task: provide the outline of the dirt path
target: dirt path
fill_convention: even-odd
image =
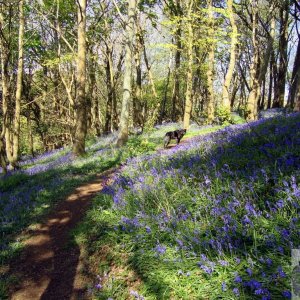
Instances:
[[[91,200],[110,181],[117,169],[111,169],[99,175],[93,182],[87,183],[75,189],[73,193],[67,197],[67,199],[57,205],[53,212],[48,216],[45,222],[38,224],[34,229],[29,231],[30,238],[25,241],[25,248],[20,258],[15,260],[11,265],[9,273],[16,278],[16,285],[10,289],[10,299],[15,300],[68,300],[89,299],[86,289],[86,284],[90,280],[84,277],[82,270],[83,266],[82,258],[82,254],[77,244],[66,247],[69,241],[68,234],[82,219],[90,204]],[[164,152],[176,146],[176,144],[172,144],[161,151]],[[184,139],[180,144],[185,144],[190,139]]]
[[[10,268],[10,273],[15,277],[17,282],[10,292],[10,299],[15,300],[37,300],[37,299],[50,300],[87,299],[85,287],[87,279],[83,275],[81,271],[83,266],[82,259],[79,247],[75,245],[66,247],[69,241],[68,236],[69,232],[81,221],[90,204],[91,200],[110,180],[117,169],[111,169],[101,174],[92,182],[83,185],[75,189],[73,193],[67,197],[67,199],[57,205],[56,209],[47,218],[43,223],[37,225],[34,229],[29,232],[30,238],[25,241],[25,248],[20,258],[14,261]]]

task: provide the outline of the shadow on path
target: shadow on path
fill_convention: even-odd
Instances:
[[[50,300],[86,299],[86,278],[83,277],[81,270],[83,265],[80,256],[80,250],[77,244],[68,245],[69,238],[68,234],[81,220],[90,204],[92,198],[107,184],[111,182],[111,178],[117,169],[110,169],[97,176],[94,181],[83,185],[77,188],[67,199],[56,206],[55,211],[49,215],[44,223],[38,225],[28,233],[31,237],[25,242],[25,248],[21,257],[13,262],[10,266],[10,274],[15,278],[17,282],[10,292],[10,299],[17,300],[33,300],[37,299]]]

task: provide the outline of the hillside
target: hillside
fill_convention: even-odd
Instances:
[[[112,136],[91,141],[86,157],[75,159],[66,148],[23,161],[22,170],[3,177],[1,183],[1,252],[2,276],[1,295],[5,299],[6,289],[15,281],[7,277],[5,266],[14,261],[24,248],[23,242],[35,229],[36,223],[43,220],[49,211],[56,211],[59,203],[78,186],[92,181],[96,174],[115,166],[120,166],[111,185],[107,185],[95,198],[84,219],[73,232],[73,242],[64,250],[66,255],[79,249],[83,274],[90,279],[85,282],[87,299],[280,299],[291,297],[291,248],[299,248],[299,218],[300,114],[293,114],[223,128],[210,126],[199,127],[194,125],[180,145],[162,149],[162,137],[165,132],[177,128],[177,124],[160,125],[149,134],[131,137],[126,147],[116,149],[112,145],[116,137]]]
[[[86,244],[90,263],[98,275],[98,281],[92,289],[95,299],[278,299],[291,298],[291,248],[299,248],[300,235],[299,218],[300,114],[294,114],[287,117],[278,117],[246,124],[230,126],[213,133],[193,138],[178,147],[133,159],[120,171],[113,185],[95,199],[93,208],[89,213],[85,223],[75,234],[77,241]]]

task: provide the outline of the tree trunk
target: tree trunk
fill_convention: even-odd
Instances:
[[[247,104],[248,112],[247,120],[254,120],[257,118],[258,106],[258,101],[260,97],[261,91],[261,87],[266,75],[269,63],[273,48],[274,43],[275,29],[275,19],[273,16],[271,23],[271,30],[269,34],[268,40],[267,47],[262,58],[258,48],[258,38],[257,33],[258,19],[257,0],[253,0],[253,33],[252,37],[253,43],[254,55],[250,73],[251,75],[251,90],[249,95]]]
[[[287,106],[293,109],[296,102],[297,91],[298,91],[300,83],[300,36],[298,36],[298,42],[293,69],[291,81],[291,86],[289,91],[288,102]]]
[[[168,67],[168,71],[167,75],[166,84],[164,90],[164,96],[162,104],[160,115],[159,121],[161,124],[165,116],[166,105],[167,101],[168,90],[169,88],[170,78],[172,62],[172,50],[170,50],[169,61]]]
[[[131,85],[132,67],[132,53],[134,33],[134,21],[136,6],[136,0],[128,0],[128,20],[125,31],[126,36],[125,47],[125,65],[123,87],[123,92],[122,107],[120,121],[120,131],[118,136],[117,145],[119,147],[123,145],[127,142],[128,138],[129,114],[130,99],[132,101],[132,89]]]
[[[234,70],[236,58],[236,46],[238,41],[237,38],[238,32],[237,27],[235,21],[235,16],[233,10],[233,0],[227,0],[227,9],[232,29],[231,43],[230,56],[230,60],[228,68],[223,86],[223,95],[222,93],[223,104],[224,108],[230,111],[231,106],[230,103],[230,99],[229,90]]]
[[[285,93],[286,78],[288,65],[288,50],[287,52],[288,44],[288,31],[289,9],[289,1],[285,0],[284,1],[280,10],[280,24],[279,47],[279,58],[278,77],[278,81],[275,89],[273,107],[283,107],[284,103]]]
[[[174,85],[172,99],[172,121],[177,121],[181,119],[180,112],[180,75],[181,55],[182,47],[181,38],[182,32],[181,25],[182,27],[181,16],[182,15],[181,10],[182,10],[180,0],[176,0],[176,8],[175,15],[177,18],[177,27],[175,35],[175,42],[176,46],[175,57],[174,81]]]
[[[112,63],[112,51],[111,47],[107,45],[106,50],[106,64],[105,68],[106,72],[107,95],[106,111],[105,120],[105,124],[104,133],[108,133],[112,131],[112,117],[113,97],[113,84]]]
[[[85,91],[86,79],[86,6],[87,0],[77,0],[78,10],[78,45],[77,68],[77,94],[75,107],[76,111],[76,121],[74,141],[73,148],[73,153],[76,155],[83,155],[85,152],[85,139],[87,131],[87,103]]]
[[[141,57],[143,49],[143,36],[142,38],[143,33],[140,26],[140,19],[138,16],[136,23],[137,33],[135,49],[135,54],[134,56],[135,60],[136,78],[136,82],[133,97],[133,126],[143,127],[142,106],[142,74]]]
[[[250,72],[251,82],[250,86],[251,88],[247,103],[247,120],[255,120],[257,117],[257,100],[259,96],[260,88],[258,80],[259,66],[259,60],[258,35],[257,33],[258,29],[258,7],[257,0],[252,0],[252,33],[253,55],[253,60],[251,66]]]
[[[274,58],[274,50],[272,50],[269,69],[269,85],[268,96],[267,109],[270,109],[272,104],[272,99],[273,83],[273,68],[274,62],[273,64]]]
[[[190,0],[188,6],[188,12],[187,16],[188,20],[187,26],[188,30],[187,35],[187,65],[188,63],[187,72],[187,81],[186,92],[185,103],[184,116],[183,125],[184,129],[189,129],[191,112],[192,108],[193,98],[192,100],[193,80],[193,37],[192,18],[192,14],[193,0]]]
[[[208,36],[210,40],[211,38],[211,42],[209,42],[208,58],[207,79],[207,124],[211,124],[214,118],[215,103],[214,102],[214,90],[213,86],[214,78],[214,66],[215,52],[214,31],[214,19],[212,7],[212,0],[207,0],[208,12]]]
[[[10,162],[13,167],[16,167],[17,162],[19,158],[19,151],[20,129],[20,120],[21,104],[22,90],[23,68],[23,59],[24,29],[25,24],[24,13],[24,1],[20,0],[19,5],[19,23],[18,46],[18,56],[17,79],[16,86],[15,109],[14,121],[13,134],[13,145],[12,150],[13,148],[12,156]]]

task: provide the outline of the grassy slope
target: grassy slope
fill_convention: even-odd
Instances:
[[[133,159],[122,169],[113,186],[97,197],[85,221],[75,232],[76,242],[85,244],[88,250],[89,263],[95,273],[99,275],[97,284],[91,288],[96,299],[144,299],[284,299],[290,297],[290,248],[299,248],[300,234],[299,172],[300,162],[300,114],[260,121],[245,125],[231,126],[214,133],[192,139],[189,143],[167,151]]]
[[[154,130],[150,133],[135,137],[131,137],[127,146],[120,149],[116,149],[112,146],[115,140],[114,136],[110,136],[93,140],[87,143],[88,147],[86,156],[82,158],[73,158],[69,149],[56,150],[22,162],[22,171],[5,177],[0,178],[0,230],[1,234],[0,253],[0,275],[1,279],[0,288],[0,299],[4,298],[6,285],[5,266],[12,259],[19,254],[22,249],[22,232],[39,221],[54,207],[56,203],[62,200],[77,186],[92,179],[98,173],[110,168],[124,163],[128,158],[137,156],[143,153],[154,153],[156,148],[161,146],[163,133],[167,130],[173,130],[179,125],[175,124],[170,124]],[[202,129],[195,127],[189,134],[198,134]],[[208,127],[204,131],[217,129]]]

